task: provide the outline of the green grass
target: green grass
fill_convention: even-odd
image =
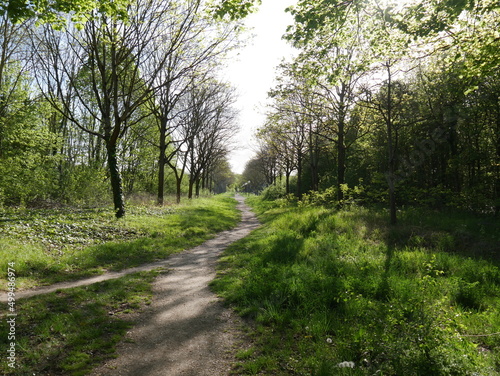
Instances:
[[[194,199],[179,206],[156,207],[144,206],[129,207],[127,216],[121,220],[116,220],[112,209],[76,210],[65,209],[53,210],[4,210],[0,212],[0,270],[6,271],[8,263],[14,262],[17,278],[16,282],[19,289],[76,279],[103,273],[109,270],[115,271],[164,258],[171,254],[201,243],[218,232],[231,228],[237,223],[239,216],[235,208],[237,202],[229,196],[217,196],[210,198]],[[1,273],[0,278],[0,291],[7,288],[6,273]]]
[[[0,375],[65,375],[72,376],[85,375],[96,365],[114,356],[115,347],[134,323],[129,314],[138,311],[151,302],[152,293],[151,284],[158,272],[153,271],[132,274],[125,277],[84,287],[70,289],[22,300],[16,301],[16,325],[15,338],[16,360],[14,369],[9,367],[5,357],[0,364]],[[7,327],[3,324],[0,328],[0,347],[6,351],[9,347]],[[5,323],[5,310],[2,304],[1,319]]]
[[[256,197],[248,199],[265,225],[231,247],[224,254],[213,288],[242,314],[255,322],[255,346],[252,352],[241,354],[236,374],[309,375],[500,375],[500,277],[498,220],[453,213],[443,213],[412,209],[400,212],[400,225],[389,228],[387,213],[379,210],[358,208],[340,211],[322,208],[291,207],[282,202],[265,202]],[[345,362],[353,362],[355,368],[341,367]]]
[[[239,219],[235,200],[226,195],[190,201],[180,206],[163,207],[145,206],[130,207],[126,219],[114,220],[112,210],[7,210],[0,214],[0,268],[5,271],[0,282],[2,289],[7,290],[7,279],[8,263],[15,263],[16,288],[48,284],[58,281],[71,280],[94,274],[131,267],[156,260],[201,243],[216,233],[233,227]],[[6,356],[10,344],[8,325],[0,325],[0,347],[5,350],[5,356],[0,365],[0,375],[85,375],[95,366],[115,356],[115,347],[134,323],[131,313],[137,313],[151,302],[151,285],[158,271],[139,273],[89,286],[65,290],[54,293],[16,301],[16,370],[9,368]],[[0,304],[0,320],[6,324],[9,305]]]

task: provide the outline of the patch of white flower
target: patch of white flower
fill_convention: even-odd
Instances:
[[[355,363],[351,361],[346,361],[339,363],[337,366],[340,368],[355,368]]]

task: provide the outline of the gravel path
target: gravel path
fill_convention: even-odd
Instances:
[[[235,314],[225,308],[218,297],[209,289],[208,284],[215,276],[215,268],[219,254],[231,243],[246,236],[260,224],[245,204],[242,196],[237,195],[238,208],[242,213],[242,221],[236,228],[225,232],[197,247],[169,257],[161,266],[168,266],[168,272],[159,276],[154,284],[153,304],[137,318],[138,323],[127,335],[126,339],[118,347],[118,357],[95,369],[91,376],[113,375],[148,376],[206,376],[217,376],[228,375],[234,356],[234,350],[239,344],[242,335],[239,329],[239,321]]]

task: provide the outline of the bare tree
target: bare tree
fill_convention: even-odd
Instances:
[[[122,183],[117,155],[121,139],[131,127],[142,119],[137,110],[150,101],[162,84],[159,80],[160,75],[167,63],[167,55],[157,56],[164,40],[164,23],[163,14],[169,14],[175,2],[155,0],[137,0],[129,5],[129,16],[126,23],[102,14],[96,14],[81,29],[70,24],[61,32],[46,26],[33,37],[33,48],[37,55],[37,76],[40,88],[51,103],[61,114],[80,129],[103,140],[106,150],[116,216],[120,219],[125,213]]]
[[[234,90],[227,85],[215,80],[211,80],[202,85],[197,85],[190,90],[187,102],[188,107],[183,122],[186,144],[185,157],[190,176],[188,198],[193,198],[193,189],[196,184],[196,195],[199,195],[199,184],[204,172],[208,170],[213,163],[226,155],[236,130],[236,114],[232,107],[235,100]]]
[[[179,105],[180,101],[188,92],[195,81],[199,84],[209,71],[213,70],[220,57],[237,46],[237,40],[239,24],[234,22],[216,21],[208,17],[201,0],[193,0],[183,3],[176,4],[169,14],[164,14],[164,40],[153,59],[165,61],[164,68],[160,70],[157,78],[159,89],[151,102],[151,107],[157,121],[159,132],[159,139],[155,144],[159,151],[158,164],[158,188],[157,201],[158,205],[163,205],[164,195],[165,165],[169,165],[173,169],[176,176],[178,189],[177,199],[180,200],[180,182],[183,176],[183,168],[178,172],[176,158],[180,157],[181,151],[187,141],[181,137],[186,136],[182,131],[178,132],[176,127],[184,123],[175,120],[184,113],[185,107]]]

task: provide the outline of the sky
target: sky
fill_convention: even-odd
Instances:
[[[238,94],[238,100],[235,107],[239,110],[239,118],[240,130],[235,139],[236,149],[230,154],[229,159],[232,171],[239,174],[243,172],[246,162],[252,158],[255,154],[256,143],[254,137],[255,131],[265,122],[265,105],[268,91],[272,88],[275,76],[276,68],[281,62],[283,57],[289,57],[292,53],[292,47],[282,38],[287,26],[293,23],[292,15],[283,11],[289,6],[296,2],[293,0],[269,0],[263,1],[257,12],[248,16],[245,20],[247,27],[253,28],[252,32],[254,36],[244,48],[239,50],[239,56],[235,57],[224,73],[224,77],[229,80],[236,89]]]

